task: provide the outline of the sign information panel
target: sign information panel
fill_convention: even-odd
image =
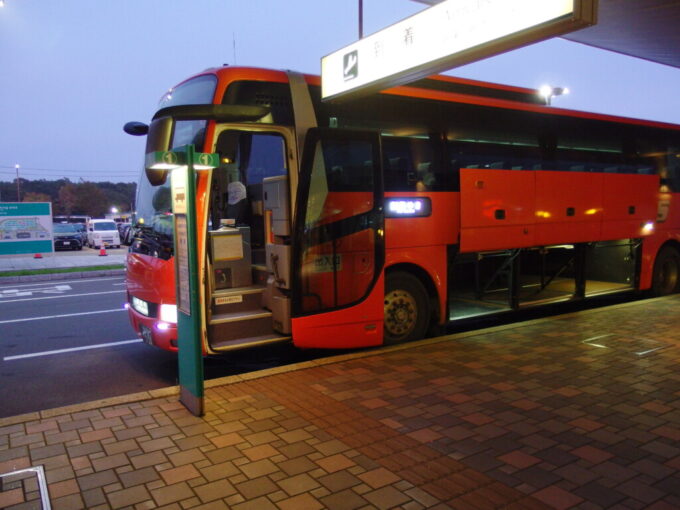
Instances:
[[[338,97],[349,92],[372,92],[416,80],[429,75],[584,27],[595,23],[598,0],[446,0],[322,58],[322,99],[329,99]]]
[[[0,204],[0,255],[48,253],[53,253],[53,237],[51,203],[43,202],[9,202]]]
[[[177,250],[175,257],[175,264],[177,264],[177,304],[178,310],[188,315],[191,315],[190,282],[189,260],[188,249],[187,216],[183,214],[181,215],[175,215],[175,230]]]

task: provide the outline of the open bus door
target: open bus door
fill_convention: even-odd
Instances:
[[[383,339],[384,259],[384,232],[382,162],[379,133],[374,132],[314,128],[308,131],[300,173],[295,216],[293,268],[293,340],[296,346],[340,348],[380,345]]]

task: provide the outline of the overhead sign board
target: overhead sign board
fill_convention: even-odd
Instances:
[[[327,100],[351,93],[368,93],[413,81],[449,69],[594,24],[596,20],[597,0],[446,0],[322,58],[322,98]]]

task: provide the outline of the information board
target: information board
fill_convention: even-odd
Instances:
[[[51,202],[6,202],[0,204],[0,255],[50,253],[54,252],[53,243],[53,235]]]
[[[446,0],[321,58],[322,99],[331,99],[347,94],[368,93],[407,83],[449,69],[594,24],[597,13],[597,0]]]

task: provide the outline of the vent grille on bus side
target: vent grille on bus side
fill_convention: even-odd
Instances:
[[[264,82],[243,80],[235,82],[229,85],[223,97],[222,104],[227,104],[255,106],[265,106],[270,107],[274,123],[279,124],[290,125],[294,124],[291,98],[289,85],[285,83]]]

